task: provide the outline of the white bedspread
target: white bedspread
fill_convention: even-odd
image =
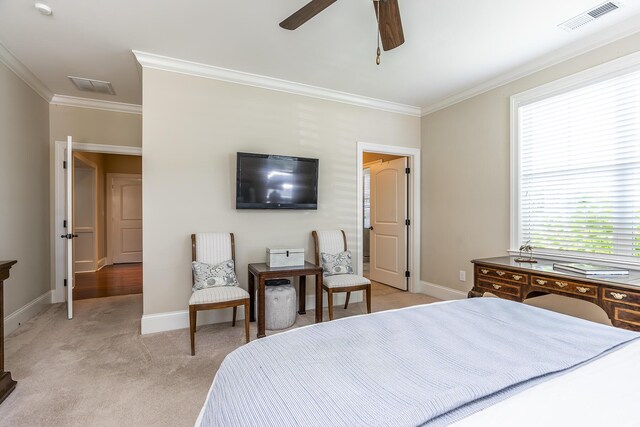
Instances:
[[[638,342],[570,371],[576,364],[598,356],[608,349],[637,335],[503,300],[469,300],[449,306],[428,306],[403,309],[401,313],[380,313],[360,319],[348,318],[303,332],[299,329],[251,344],[236,352],[221,366],[196,425],[293,425],[303,421],[315,425],[419,425],[432,419],[441,425],[466,416],[458,425],[523,425],[558,424],[559,415],[571,413],[569,424],[574,425],[581,405],[592,408],[603,401],[600,391],[587,395],[577,392],[594,383],[584,377],[602,378],[604,390],[621,390],[619,384],[612,385],[614,369],[640,371],[627,360],[637,358],[640,348]],[[633,410],[629,410],[616,425],[637,425],[632,423]],[[571,400],[576,393],[584,402]],[[545,383],[540,379],[547,376],[554,377]],[[559,377],[555,372],[570,370]],[[570,378],[568,382],[555,383],[564,378]],[[637,391],[629,390],[631,395],[637,397]],[[447,414],[447,418],[438,418],[438,414]],[[365,369],[358,368],[360,359]],[[624,376],[632,384],[639,383]],[[608,375],[593,375],[605,371]]]

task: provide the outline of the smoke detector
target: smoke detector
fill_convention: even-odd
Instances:
[[[52,8],[48,5],[44,3],[40,2],[36,2],[34,5],[35,9],[42,14],[46,16],[48,16],[52,15]]]
[[[114,95],[116,94],[111,83],[111,82],[85,78],[76,77],[72,76],[67,76],[72,82],[80,91],[84,91],[98,93]]]
[[[572,31],[607,14],[620,8],[620,3],[618,2],[611,1],[602,4],[576,16],[560,24],[559,27],[567,31]]]

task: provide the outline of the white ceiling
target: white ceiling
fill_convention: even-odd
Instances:
[[[308,0],[195,0],[185,1],[153,0],[43,0],[53,8],[53,15],[48,17],[38,13],[30,0],[0,0],[0,42],[55,94],[141,104],[141,82],[132,49],[286,80],[428,109],[456,96],[491,82],[531,71],[640,29],[640,0],[622,0],[620,9],[570,33],[558,28],[558,24],[603,2],[596,0],[399,0],[406,42],[397,49],[383,53],[381,66],[375,65],[376,35],[375,15],[371,0],[340,0],[293,32],[281,29],[278,23],[303,5]],[[116,96],[79,92],[68,79],[68,75],[112,81]]]

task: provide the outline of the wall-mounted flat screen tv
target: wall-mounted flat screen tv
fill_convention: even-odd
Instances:
[[[236,209],[317,209],[318,189],[318,159],[262,154],[247,153],[237,152],[236,190]]]

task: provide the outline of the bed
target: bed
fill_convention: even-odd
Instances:
[[[634,409],[640,395],[640,334],[501,299],[478,298],[458,301],[431,304],[347,318],[292,330],[249,343],[229,354],[220,366],[195,426],[385,426],[454,425],[458,426],[567,425],[640,425],[640,416]]]

